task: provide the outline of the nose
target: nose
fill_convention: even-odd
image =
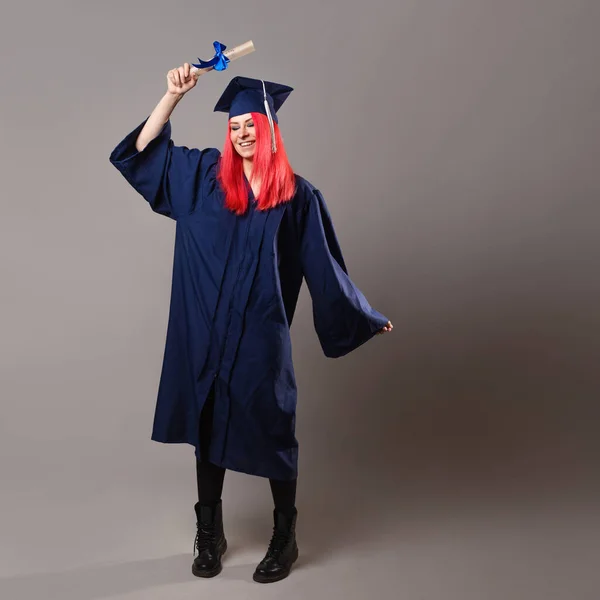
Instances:
[[[248,135],[248,131],[245,125],[243,125],[240,129],[238,133],[239,137],[242,138],[246,137]]]

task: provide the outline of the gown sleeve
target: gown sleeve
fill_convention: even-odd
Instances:
[[[327,357],[336,358],[347,354],[372,338],[389,321],[386,317],[371,307],[366,298],[350,279],[325,201],[317,189],[310,193],[304,208],[303,223],[301,229],[300,251],[302,267],[312,300],[314,326],[324,353]]]
[[[205,185],[214,185],[216,174],[216,165],[221,153],[215,148],[200,150],[175,145],[171,139],[171,125],[169,120],[159,134],[139,153],[135,146],[135,142],[146,121],[145,120],[122,140],[111,153],[110,161],[133,187],[137,191],[147,200],[153,211],[174,219],[194,212],[206,191]]]

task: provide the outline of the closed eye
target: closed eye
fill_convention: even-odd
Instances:
[[[240,126],[238,125],[232,125],[231,128],[232,131],[236,131],[240,129]],[[251,121],[247,123],[247,127],[254,127],[254,123]]]

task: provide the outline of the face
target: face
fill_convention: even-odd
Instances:
[[[230,139],[237,153],[243,158],[248,160],[252,160],[255,150],[256,139],[253,119],[251,114],[247,113],[239,116],[233,117],[229,120]]]

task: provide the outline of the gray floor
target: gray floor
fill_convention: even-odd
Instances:
[[[266,586],[252,582],[252,571],[262,556],[270,533],[269,510],[256,510],[263,501],[268,508],[268,495],[262,480],[228,473],[228,489],[237,491],[224,496],[226,531],[230,545],[221,575],[211,580],[196,579],[190,573],[193,519],[188,510],[177,510],[177,494],[165,492],[145,496],[143,489],[125,491],[119,484],[83,503],[80,497],[50,505],[36,502],[35,491],[4,495],[9,512],[32,517],[3,522],[0,598],[8,600],[67,600],[197,598],[215,592],[219,598],[333,598],[364,599],[372,595],[382,599],[447,600],[547,600],[562,599],[597,600],[600,592],[600,531],[599,496],[588,484],[591,474],[566,475],[545,489],[538,480],[521,481],[508,488],[490,479],[475,486],[444,481],[442,477],[413,479],[401,494],[391,480],[379,488],[382,497],[372,498],[364,487],[352,494],[347,491],[357,483],[341,473],[339,492],[332,488],[324,495],[300,493],[298,535],[301,557],[288,580]],[[235,512],[240,490],[247,495],[249,512]]]

